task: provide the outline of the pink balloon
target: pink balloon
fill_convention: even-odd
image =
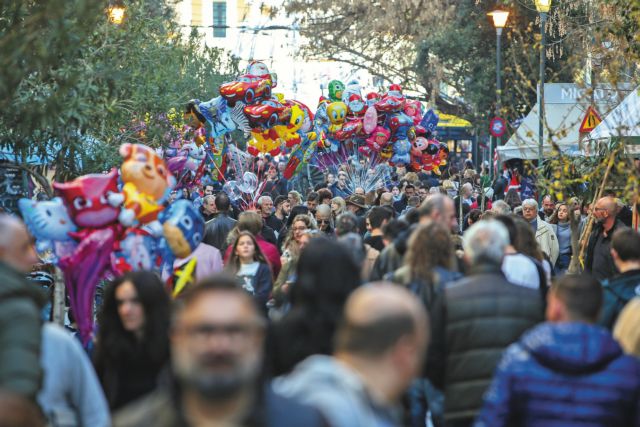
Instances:
[[[363,123],[363,128],[366,133],[369,134],[374,131],[374,130],[377,125],[377,111],[373,106],[369,106],[366,111],[364,116]]]

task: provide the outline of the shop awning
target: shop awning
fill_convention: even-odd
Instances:
[[[471,140],[473,137],[473,125],[468,121],[455,115],[445,114],[440,112],[436,112],[439,116],[439,121],[436,128],[438,139],[442,141],[455,140]]]

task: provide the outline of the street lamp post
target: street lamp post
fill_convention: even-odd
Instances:
[[[544,120],[545,116],[544,97],[545,68],[546,58],[546,33],[545,28],[547,20],[547,15],[550,9],[552,0],[535,0],[536,9],[539,13],[541,22],[540,25],[541,37],[540,60],[539,80],[538,101],[539,128],[538,167],[541,168],[543,160],[544,132]]]
[[[493,23],[496,30],[496,109],[495,113],[496,117],[501,117],[501,91],[502,93],[501,84],[501,36],[510,12],[507,11],[495,10],[487,14],[493,18]],[[501,145],[501,137],[497,136],[495,139],[495,147],[490,151],[492,156],[494,155],[494,151]],[[498,160],[498,172],[500,169],[500,165]],[[491,177],[493,178],[493,173],[490,173]],[[490,171],[494,171],[492,167]]]

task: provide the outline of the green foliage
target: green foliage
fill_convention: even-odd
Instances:
[[[153,146],[163,145],[168,129],[150,126],[144,137],[123,130],[131,123],[169,112],[172,108],[179,112],[190,98],[212,98],[220,84],[237,73],[237,63],[226,51],[205,47],[196,32],[187,37],[182,36],[181,29],[174,21],[172,10],[162,1],[149,2],[135,1],[126,2],[127,8],[124,22],[119,26],[107,21],[104,9],[106,4],[95,0],[54,0],[44,1],[0,0],[0,130],[0,146],[23,156],[56,152],[56,178],[62,179],[83,173],[101,171],[118,164],[117,147],[124,141],[133,142],[142,140]]]

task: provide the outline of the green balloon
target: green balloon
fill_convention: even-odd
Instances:
[[[329,94],[329,99],[333,102],[342,100],[342,96],[345,86],[341,81],[337,80],[333,80],[329,82],[328,88]]]

